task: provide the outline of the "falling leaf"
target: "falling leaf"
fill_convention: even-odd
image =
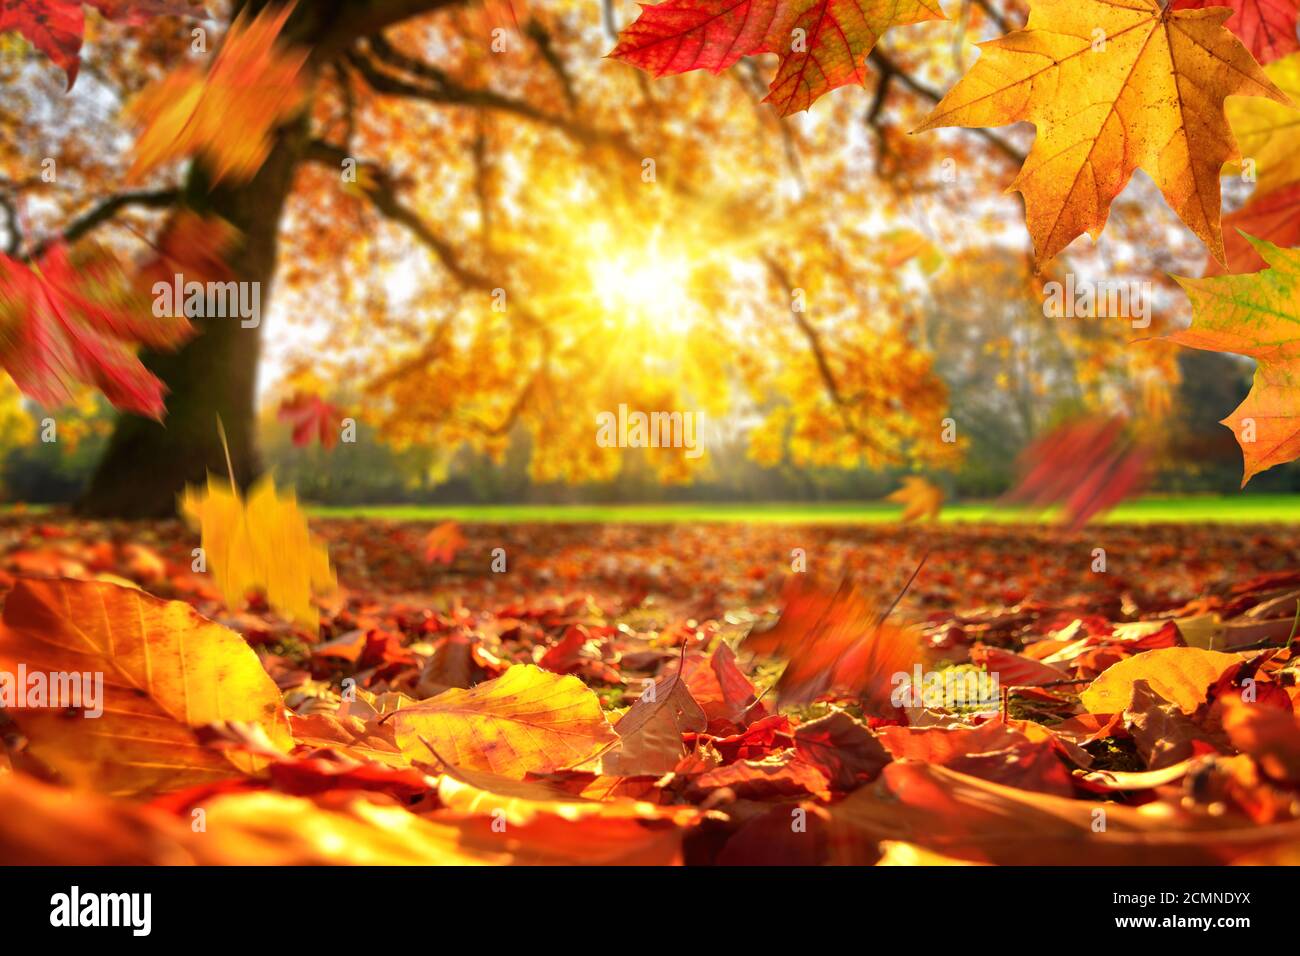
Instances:
[[[460,525],[452,520],[435,526],[424,538],[424,560],[428,563],[437,563],[449,566],[454,563],[456,555],[468,543],[461,531]]]
[[[1096,240],[1105,226],[1111,204],[1139,167],[1152,177],[1175,212],[1221,262],[1225,258],[1220,223],[1220,168],[1240,156],[1223,111],[1227,96],[1256,96],[1290,104],[1238,40],[1222,26],[1231,14],[1228,9],[1165,10],[1154,0],[1031,0],[1027,27],[981,45],[981,58],[935,108],[918,131],[945,126],[989,127],[1027,120],[1038,130],[1035,145],[1010,188],[1022,193],[1038,264],[1047,262],[1085,231]]]
[[[864,712],[881,717],[895,716],[897,710],[891,702],[895,674],[909,673],[922,654],[913,633],[882,620],[880,611],[847,580],[833,593],[800,584],[790,586],[778,623],[764,632],[751,632],[740,645],[744,651],[786,659],[787,664],[776,686],[780,702],[806,702],[834,688],[861,694]]]
[[[268,476],[255,483],[246,500],[227,483],[210,474],[206,491],[188,486],[180,503],[182,515],[200,528],[205,559],[229,608],[239,609],[250,591],[264,594],[271,606],[313,632],[318,629],[319,615],[312,601],[313,592],[334,590],[336,582],[325,546],[314,538],[292,492],[278,497],[272,477]]]
[[[85,21],[84,6],[93,7],[108,19],[137,24],[149,17],[164,15],[191,15],[205,18],[207,14],[202,6],[182,0],[0,0],[0,33],[11,30],[19,32],[67,74],[67,85],[70,90],[78,76]]]
[[[1102,514],[1140,490],[1146,480],[1150,457],[1148,450],[1127,437],[1123,418],[1092,417],[1063,423],[1028,447],[1018,461],[1020,477],[1016,486],[1003,497],[1005,501],[1038,507],[1061,506],[1064,521],[1071,530],[1080,530],[1092,517]]]
[[[112,254],[99,249],[73,257],[63,244],[55,244],[32,267],[0,253],[0,362],[24,393],[49,408],[72,401],[77,383],[92,384],[116,407],[160,420],[164,414],[163,385],[140,362],[130,348],[138,343],[158,348],[174,348],[193,331],[184,317],[155,319]]]
[[[768,52],[779,54],[776,74],[764,101],[773,103],[782,116],[807,109],[822,95],[847,84],[866,84],[865,60],[881,35],[890,27],[946,18],[936,0],[668,0],[643,7],[639,18],[623,30],[610,56],[638,67],[658,77],[699,69],[720,73],[745,57]]]
[[[1173,647],[1148,651],[1120,661],[1106,670],[1080,694],[1080,704],[1092,714],[1108,714],[1121,713],[1131,704],[1136,683],[1144,680],[1151,691],[1183,712],[1190,714],[1205,702],[1207,690],[1227,668],[1239,663],[1236,655],[1188,647]]]
[[[137,794],[178,788],[253,771],[266,761],[201,745],[195,728],[214,721],[237,720],[258,723],[272,741],[286,748],[292,744],[279,691],[241,636],[204,618],[183,602],[165,602],[136,590],[103,583],[34,579],[19,581],[6,600],[0,628],[0,670],[14,674],[22,664],[28,673],[103,674],[102,714],[96,717],[66,714],[60,707],[6,710],[29,741],[32,755],[77,785],[111,794]]]
[[[903,479],[903,486],[886,497],[887,501],[904,504],[901,520],[906,523],[922,519],[937,520],[943,506],[944,496],[943,490],[920,476],[908,476]]]
[[[190,156],[199,156],[214,182],[247,181],[257,173],[272,149],[274,128],[300,110],[305,98],[302,71],[309,53],[302,49],[286,50],[277,41],[294,7],[291,3],[276,10],[267,7],[251,20],[243,13],[233,22],[207,72],[193,66],[182,66],[142,92],[129,106],[128,118],[142,129],[135,146],[135,159],[127,174],[128,182],[138,182],[158,167]]]
[[[308,446],[316,438],[324,448],[331,449],[337,444],[339,437],[338,430],[343,417],[341,409],[317,395],[299,393],[281,403],[278,412],[278,419],[292,424],[292,442],[298,446]]]
[[[599,698],[576,677],[555,675],[530,664],[514,665],[501,676],[468,690],[452,689],[419,704],[399,710],[393,718],[398,746],[409,758],[436,765],[440,758],[458,767],[485,771],[520,780],[528,773],[541,773],[579,766],[619,739],[601,711]]]

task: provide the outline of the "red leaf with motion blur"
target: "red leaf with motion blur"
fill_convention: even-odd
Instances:
[[[292,424],[292,441],[297,446],[309,446],[315,438],[327,449],[332,449],[338,442],[337,430],[343,414],[338,407],[315,394],[299,393],[281,403],[278,412],[278,420]]]
[[[190,334],[192,326],[183,318],[154,319],[112,256],[98,251],[74,261],[64,245],[53,245],[33,267],[0,254],[0,362],[23,393],[44,405],[56,405],[69,401],[78,382],[96,386],[115,407],[162,420],[164,387],[140,362],[129,348],[136,343],[161,348],[173,347]]]
[[[467,541],[461,532],[459,524],[453,521],[438,524],[424,538],[424,558],[427,563],[440,563],[446,565],[452,564],[459,550],[466,545]]]
[[[1081,419],[1061,425],[1026,449],[1020,460],[1022,477],[1018,485],[1005,496],[1007,501],[1038,507],[1060,506],[1070,530],[1078,530],[1093,516],[1103,513],[1141,489],[1146,476],[1150,453],[1126,437],[1124,419],[1114,417]]]

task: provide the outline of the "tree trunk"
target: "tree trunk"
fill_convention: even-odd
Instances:
[[[121,415],[103,457],[77,509],[87,516],[135,518],[166,517],[176,514],[176,497],[187,484],[202,483],[209,471],[223,476],[228,469],[218,427],[218,417],[225,427],[235,479],[243,487],[261,472],[256,440],[256,393],[261,327],[243,327],[239,317],[194,320],[199,333],[175,353],[144,353],[142,361],[168,388],[166,417],[162,423],[128,414]],[[221,216],[239,229],[242,239],[227,260],[237,282],[260,283],[262,318],[267,312],[276,260],[280,219],[301,152],[303,131],[296,127],[282,131],[270,156],[252,181],[235,187],[218,187],[204,197],[206,210]]]

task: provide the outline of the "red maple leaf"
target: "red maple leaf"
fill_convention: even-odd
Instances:
[[[112,257],[98,252],[74,261],[62,244],[51,247],[33,267],[0,254],[0,362],[23,393],[44,405],[57,405],[71,400],[75,383],[89,383],[100,389],[113,406],[160,420],[164,411],[164,387],[140,362],[130,347],[136,344],[162,348],[173,347],[190,334],[192,326],[183,318],[154,319],[150,310]]]
[[[78,74],[80,62],[79,56],[84,34],[85,18],[84,6],[93,7],[108,19],[137,25],[150,17],[162,15],[207,15],[202,6],[182,0],[0,0],[0,32],[15,31],[20,33],[66,73],[68,89],[72,87]]]
[[[937,0],[669,0],[644,8],[637,20],[623,30],[611,55],[660,77],[703,68],[717,74],[749,55],[771,52],[781,57],[765,102],[772,102],[783,116],[809,108],[821,95],[844,85],[865,83],[865,59],[886,28],[945,18]]]
[[[1021,482],[1005,496],[1007,501],[1043,508],[1059,505],[1071,530],[1078,530],[1093,516],[1104,512],[1140,490],[1146,477],[1150,458],[1149,452],[1126,437],[1124,419],[1116,418],[1087,418],[1063,424],[1027,448],[1020,458]]]
[[[279,420],[292,423],[292,442],[298,446],[309,446],[315,436],[326,449],[332,449],[338,442],[337,426],[343,415],[338,407],[315,394],[299,393],[281,403],[278,412]]]
[[[1300,49],[1300,43],[1297,39],[1297,15],[1300,10],[1300,0],[1175,0],[1172,8],[1182,10],[1215,7],[1229,7],[1234,11],[1224,25],[1242,41],[1259,63],[1266,64]]]

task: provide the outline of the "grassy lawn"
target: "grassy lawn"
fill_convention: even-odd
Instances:
[[[362,517],[409,521],[456,521],[493,523],[538,522],[602,523],[607,522],[653,523],[660,522],[877,523],[897,520],[901,506],[879,502],[843,503],[706,504],[582,505],[492,505],[312,507],[310,513],[324,517]],[[1109,523],[1204,522],[1249,523],[1300,521],[1300,495],[1243,495],[1237,496],[1147,497],[1128,502],[1111,511],[1104,520]],[[946,506],[940,519],[944,522],[984,522],[1013,523],[1043,519],[1020,510],[983,502],[967,502]]]

